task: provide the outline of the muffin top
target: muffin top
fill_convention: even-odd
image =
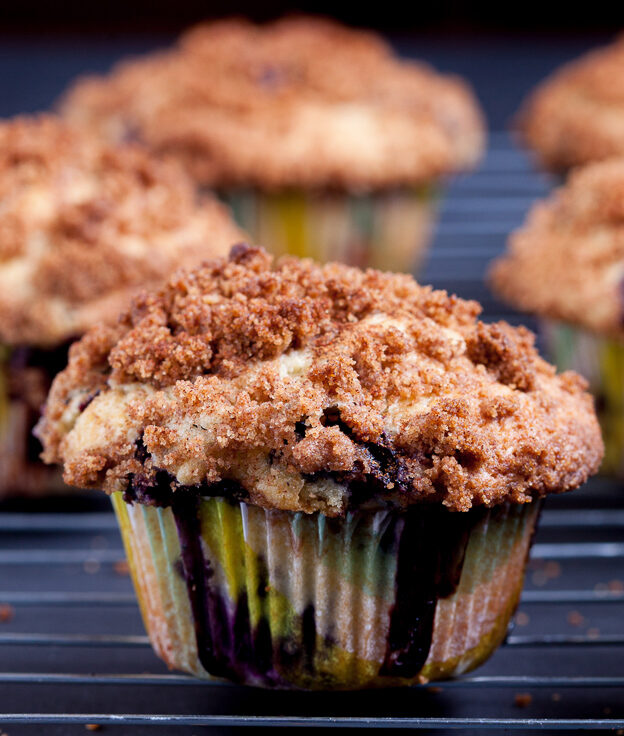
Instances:
[[[536,353],[531,332],[502,323],[487,325],[477,320],[479,305],[417,284],[411,277],[288,258],[276,262],[262,250],[238,244],[228,257],[176,275],[156,294],[139,296],[117,326],[95,328],[71,348],[69,366],[56,378],[38,432],[46,461],[63,463],[67,483],[127,492],[126,498],[146,503],[169,504],[180,493],[233,496],[264,507],[338,515],[353,507],[439,502],[456,511],[506,502],[525,503],[534,496],[575,488],[597,469],[602,455],[602,442],[591,399],[581,378],[570,372],[560,375]]]
[[[565,170],[573,166],[624,154],[624,34],[609,46],[594,51],[564,66],[539,86],[526,103],[519,120],[522,133],[527,142],[536,153],[544,166],[553,170]]]
[[[198,26],[184,34],[173,49],[118,65],[108,77],[89,77],[78,82],[61,103],[63,114],[70,120],[91,126],[115,140],[136,136],[158,152],[176,157],[201,184],[223,187],[285,188],[289,187],[371,189],[414,185],[473,165],[481,155],[484,143],[483,123],[476,100],[466,84],[457,78],[442,76],[423,64],[399,60],[385,42],[372,33],[351,30],[324,19],[291,18],[260,27],[244,20],[227,20]]]
[[[50,116],[18,118],[0,123],[0,200],[3,206],[0,221],[0,343],[50,346],[81,334],[99,320],[113,320],[139,286],[154,286],[178,267],[194,265],[204,258],[224,253],[242,236],[223,207],[209,197],[197,200],[192,183],[177,165],[151,159],[146,153],[133,146],[113,147]]]
[[[498,293],[517,308],[562,320],[602,333],[624,338],[624,158],[588,165],[573,172],[566,185],[553,193],[550,197],[534,206],[525,225],[511,236],[506,254],[492,268],[492,283]]]

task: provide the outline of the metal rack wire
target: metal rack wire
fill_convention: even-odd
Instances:
[[[573,495],[549,499],[537,538],[516,625],[503,647],[478,672],[453,681],[396,692],[301,694],[256,691],[223,684],[204,684],[184,675],[171,673],[156,659],[143,632],[130,581],[122,565],[123,552],[112,514],[102,506],[102,500],[82,500],[90,512],[27,512],[12,504],[0,516],[0,730],[11,725],[10,733],[39,733],[43,723],[47,734],[80,732],[86,724],[95,724],[117,733],[154,733],[160,725],[169,733],[188,729],[262,726],[273,727],[409,729],[479,733],[485,730],[516,731],[600,731],[624,729],[624,491],[615,484],[598,479]],[[552,186],[546,178],[532,172],[526,159],[502,133],[492,135],[490,151],[481,172],[454,183],[442,208],[442,218],[424,280],[483,302],[487,318],[521,321],[495,301],[482,283],[486,264],[502,247],[506,233],[521,222],[529,204]]]
[[[135,727],[232,726],[450,729],[567,730],[624,729],[624,667],[620,666],[624,642],[620,620],[624,601],[624,588],[616,576],[623,573],[624,503],[617,487],[598,482],[582,492],[573,509],[567,497],[556,499],[544,513],[520,614],[534,623],[517,627],[491,662],[475,674],[428,688],[386,694],[308,694],[258,693],[223,684],[206,684],[184,675],[168,673],[155,658],[141,629],[129,580],[115,564],[124,557],[110,513],[32,515],[10,512],[0,516],[0,619],[6,619],[9,605],[13,616],[0,625],[0,680],[4,693],[0,724],[44,724],[66,728],[95,723],[136,733]],[[538,575],[554,561],[546,588]],[[6,709],[11,701],[32,705],[19,711]],[[594,494],[603,507],[583,510]],[[566,614],[575,609],[579,622],[566,623]],[[586,581],[604,582],[603,586],[588,585]],[[589,625],[600,621],[600,632]],[[31,707],[48,703],[57,707]]]

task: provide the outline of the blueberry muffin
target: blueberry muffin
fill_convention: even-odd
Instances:
[[[466,672],[487,658],[503,638],[521,591],[525,563],[542,496],[575,488],[597,469],[603,451],[597,419],[582,380],[573,373],[559,374],[536,354],[531,333],[502,323],[487,325],[477,321],[480,306],[416,284],[410,277],[288,258],[275,263],[264,251],[240,245],[229,256],[173,278],[159,293],[137,299],[117,326],[92,330],[72,348],[69,365],[55,380],[39,429],[47,461],[63,463],[67,483],[102,489],[112,495],[147,630],[157,652],[171,667],[270,688],[343,689],[405,685]]]
[[[30,435],[54,375],[66,364],[69,343],[99,321],[112,321],[140,287],[157,285],[180,265],[192,266],[204,258],[224,253],[241,237],[222,205],[208,198],[198,201],[192,183],[175,164],[155,161],[133,146],[112,147],[48,115],[0,122],[0,325],[0,496],[20,492],[37,493],[63,488],[58,474],[39,462],[40,444]]]
[[[523,138],[545,168],[563,175],[572,167],[624,154],[624,35],[610,45],[593,51],[562,67],[540,85],[526,103],[519,117],[519,125]]]
[[[181,161],[200,185],[215,188],[231,205],[242,226],[276,252],[378,267],[387,270],[409,270],[421,260],[430,232],[436,196],[446,175],[472,168],[484,150],[484,128],[478,104],[464,81],[438,74],[423,64],[399,59],[380,37],[323,20],[303,17],[260,26],[241,20],[227,20],[198,26],[185,33],[173,49],[121,64],[107,77],[82,79],[71,89],[62,103],[63,115],[115,139],[138,138],[154,150]]]
[[[596,396],[606,447],[603,470],[624,477],[624,157],[580,167],[571,174],[566,185],[533,207],[524,226],[511,236],[506,255],[495,264],[492,271],[492,284],[503,299],[519,309],[534,313],[541,318],[544,340],[552,360],[562,369],[574,368],[587,378]]]

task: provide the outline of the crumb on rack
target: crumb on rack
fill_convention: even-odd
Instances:
[[[514,706],[521,708],[526,708],[531,704],[532,700],[532,695],[528,693],[517,693],[514,698]]]
[[[95,559],[92,558],[84,560],[83,567],[85,573],[90,574],[94,574],[98,573],[101,567],[100,562]]]
[[[113,567],[116,574],[123,576],[127,576],[129,573],[129,562],[125,559],[120,559],[115,562]]]
[[[567,617],[567,621],[570,626],[578,627],[582,626],[585,622],[585,617],[579,612],[574,610],[568,612]]]
[[[528,625],[530,621],[530,617],[527,613],[523,611],[519,611],[516,615],[515,619],[515,623],[520,626],[524,626]]]

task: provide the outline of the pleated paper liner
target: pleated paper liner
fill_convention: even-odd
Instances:
[[[203,677],[214,676],[252,685],[282,688],[323,689],[352,689],[403,685],[456,675],[477,666],[491,654],[503,638],[521,592],[525,563],[540,504],[504,505],[491,510],[478,509],[462,514],[419,508],[407,512],[387,511],[350,513],[343,519],[268,510],[219,498],[185,499],[175,509],[126,504],[119,493],[112,500],[119,520],[144,621],[155,650],[170,666]]]
[[[569,325],[552,321],[542,321],[541,332],[549,358],[561,370],[575,370],[589,381],[591,391],[596,398],[596,407],[602,430],[605,447],[605,456],[600,470],[604,474],[624,479],[624,342],[585,331]]]
[[[0,498],[22,494],[32,496],[51,494],[72,490],[62,482],[61,472],[58,468],[44,465],[38,458],[40,450],[36,441],[31,435],[34,424],[38,418],[38,413],[20,397],[14,394],[9,369],[11,349],[0,344]],[[18,380],[28,380],[24,377]]]
[[[227,192],[222,194],[232,209],[236,220],[252,237],[254,241],[264,246],[278,256],[288,254],[300,257],[309,257],[321,262],[338,261],[360,267],[372,267],[387,271],[414,272],[420,268],[429,245],[437,208],[437,200],[433,187],[416,188],[368,194],[286,192],[278,193],[265,193],[248,190]]]

